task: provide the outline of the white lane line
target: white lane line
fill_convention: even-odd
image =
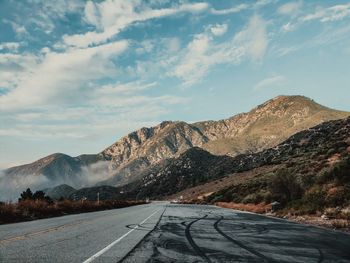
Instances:
[[[113,247],[116,244],[135,230],[144,223],[155,214],[162,209],[159,209],[153,213],[145,219],[139,224],[134,228],[129,231],[116,240],[114,241],[110,244],[92,256],[83,262],[83,263],[87,263],[91,262]]]

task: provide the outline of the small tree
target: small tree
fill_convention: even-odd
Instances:
[[[18,202],[21,202],[25,200],[40,200],[45,201],[49,203],[51,203],[53,202],[51,198],[48,195],[47,197],[43,191],[37,191],[33,194],[29,187],[27,190],[21,193],[21,197],[18,200]]]
[[[36,191],[33,195],[33,199],[36,200],[45,200],[45,193],[42,191]]]
[[[31,190],[30,191],[30,187],[29,189],[28,187],[26,191],[22,192],[20,196],[22,196],[18,199],[18,203],[19,202],[26,200],[32,200],[33,198],[33,194]]]
[[[298,178],[291,170],[287,169],[281,169],[274,175],[270,183],[269,188],[270,191],[272,195],[272,197],[283,204],[299,199],[303,196],[303,190],[298,180]]]

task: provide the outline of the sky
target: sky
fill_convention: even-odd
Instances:
[[[245,112],[269,99],[279,95],[305,95],[326,106],[350,111],[350,1],[299,1],[265,0],[255,1],[217,0],[213,1],[159,0],[119,0],[97,1],[61,0],[54,1],[38,0],[17,1],[13,0],[0,0],[0,169],[33,161],[52,153],[61,152],[74,156],[84,153],[97,153],[131,131],[139,128],[152,126],[164,120],[183,120],[188,122],[223,119],[241,112]]]

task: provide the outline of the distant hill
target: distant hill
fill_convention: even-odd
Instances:
[[[108,173],[105,179],[101,179],[99,184],[107,184],[115,186],[125,185],[140,178],[147,170],[156,165],[161,165],[164,160],[178,157],[192,147],[200,147],[212,154],[219,155],[228,155],[233,157],[240,154],[253,153],[275,146],[297,132],[311,127],[325,121],[348,117],[350,113],[334,110],[323,106],[303,96],[279,96],[260,105],[249,112],[236,115],[228,119],[217,121],[207,121],[190,124],[178,121],[174,122],[170,121],[163,122],[156,126],[149,128],[142,128],[127,135],[97,154],[72,157],[62,154],[54,154],[29,164],[11,168],[5,171],[6,176],[21,176],[32,175],[43,176],[55,184],[64,183],[77,187],[81,186],[83,180],[87,180],[84,176],[92,176],[96,174]],[[85,173],[87,167],[94,165],[99,162],[103,163],[102,171],[96,169],[89,173]]]
[[[42,190],[44,191],[46,195],[55,200],[62,198],[66,199],[70,197],[70,195],[76,191],[76,189],[68,185],[64,184],[51,188],[49,188]]]
[[[69,197],[70,199],[75,200],[80,200],[86,198],[86,199],[96,201],[98,197],[98,195],[100,200],[108,200],[119,199],[121,198],[121,194],[119,189],[115,187],[111,186],[97,186],[95,187],[89,187],[80,189],[72,193]]]

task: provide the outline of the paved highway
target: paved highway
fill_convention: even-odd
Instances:
[[[92,262],[116,262],[126,255],[157,223],[165,207],[165,203],[151,203],[153,204],[143,205],[119,209],[73,215],[13,224],[4,225],[0,225],[0,262],[48,262],[52,263],[57,262],[73,263]],[[135,228],[141,223],[143,228]]]
[[[350,262],[350,235],[335,231],[298,224],[283,220],[211,206],[181,205],[162,203],[154,203],[145,205],[113,210],[75,215],[0,226],[0,262],[163,262]]]

